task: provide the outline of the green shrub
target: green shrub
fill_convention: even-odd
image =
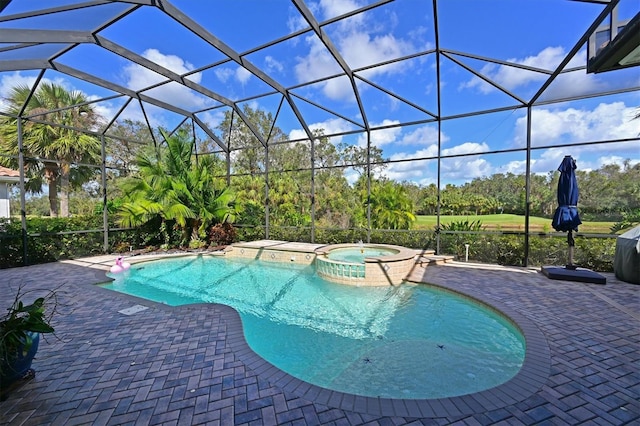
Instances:
[[[87,217],[77,216],[70,218],[28,218],[27,223],[27,264],[36,264],[103,253],[102,217],[93,216]],[[459,260],[464,260],[466,248],[464,244],[469,244],[469,260],[482,263],[521,266],[525,258],[524,235],[520,234],[442,231],[440,235],[440,254],[453,255]],[[181,236],[179,230],[170,222],[161,222],[157,220],[133,229],[118,229],[114,223],[110,223],[108,251],[113,252],[125,252],[131,250],[178,247]],[[604,238],[577,236],[575,240],[574,263],[579,266],[602,272],[612,272],[616,241],[615,236]],[[568,248],[566,236],[543,234],[529,236],[528,266],[563,265],[568,261]],[[0,219],[0,269],[24,265],[21,221],[17,220]],[[416,249],[435,249],[437,232],[426,230],[394,231],[384,230],[372,230],[370,241],[374,243],[385,243]],[[252,241],[266,238],[265,228],[261,226],[247,226],[237,225],[226,230],[221,227],[212,227],[209,232],[210,244],[225,245],[235,241]],[[367,241],[367,229],[327,229],[317,228],[314,242],[321,244],[354,243],[360,240]],[[311,229],[307,227],[289,227],[271,226],[269,239],[289,241],[311,242]],[[196,241],[198,247],[203,244]],[[68,231],[83,231],[75,233]]]
[[[209,244],[213,246],[229,245],[236,241],[237,235],[236,229],[232,224],[226,223],[220,223],[212,226],[209,230],[208,234],[209,240]]]
[[[236,241],[251,241],[263,239],[266,237],[265,230],[263,226],[250,226],[236,225],[237,238]]]
[[[366,230],[362,229],[330,229],[316,228],[315,241],[320,244],[336,244],[348,242],[355,243],[361,240],[366,241],[367,237]]]
[[[397,245],[415,249],[435,249],[436,246],[435,233],[431,231],[420,230],[408,231],[371,230],[371,243],[383,243]]]
[[[309,227],[297,227],[275,226],[270,226],[270,239],[286,241],[311,242],[311,232]]]
[[[459,220],[461,221],[453,221],[449,223],[441,224],[441,229],[447,231],[478,231],[482,230],[482,222],[479,220],[469,222],[469,220],[463,220],[465,221]]]

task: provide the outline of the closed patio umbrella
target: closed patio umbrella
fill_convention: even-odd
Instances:
[[[579,196],[579,190],[575,174],[576,162],[571,156],[567,155],[564,158],[558,169],[561,172],[557,189],[557,195],[558,207],[556,208],[552,222],[552,226],[556,231],[563,232],[568,232],[567,236],[567,240],[569,248],[569,261],[566,268],[574,269],[576,268],[573,264],[573,253],[575,242],[572,233],[578,230],[578,225],[582,224],[579,215],[577,207]]]

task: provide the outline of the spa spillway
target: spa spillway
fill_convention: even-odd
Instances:
[[[326,280],[342,284],[361,286],[374,286],[395,285],[399,284],[404,280],[415,264],[415,252],[401,246],[377,244],[337,244],[316,249],[316,271],[318,275]]]

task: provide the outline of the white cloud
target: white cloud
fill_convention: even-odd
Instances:
[[[123,68],[125,83],[126,87],[136,91],[158,83],[171,81],[167,83],[145,92],[149,96],[163,101],[171,103],[178,107],[189,110],[201,109],[211,104],[211,100],[155,72],[136,64],[131,64]],[[181,58],[175,55],[166,55],[155,49],[148,49],[142,53],[142,56],[175,73],[180,74],[184,74],[194,69],[193,65],[185,61]],[[201,73],[189,74],[189,80],[198,83],[201,81]]]
[[[393,153],[388,157],[392,161],[401,161],[388,164],[383,173],[386,177],[399,181],[414,181],[420,184],[427,185],[434,182],[435,176],[435,160],[412,160],[416,158],[432,158],[438,156],[437,129],[434,125],[423,125],[410,132],[402,133],[407,130],[400,127],[394,127],[372,131],[371,136],[372,145],[382,148],[414,147],[419,149],[412,151],[402,151]],[[458,146],[442,149],[442,155],[452,155],[485,152],[489,150],[488,145],[468,142]],[[471,174],[471,178],[476,177],[479,170],[486,170],[488,166],[486,160],[472,162],[470,169],[463,171],[465,175]],[[377,123],[373,126],[390,126],[398,123],[397,121],[385,120],[381,123]],[[449,177],[458,179],[454,165],[451,171],[446,170],[442,171]],[[362,147],[366,146],[366,135],[359,135],[357,144]],[[443,133],[441,138],[443,143],[451,139]],[[459,159],[446,161],[453,161],[457,163]],[[466,164],[467,160],[461,160]]]
[[[519,174],[523,174],[526,170],[526,162],[523,160],[514,160],[516,161],[511,161],[505,164],[497,166],[495,172],[500,173],[506,174],[510,173],[518,175]],[[532,167],[531,169],[535,174],[533,165],[538,163],[538,161],[532,159]]]
[[[345,132],[352,130],[352,128],[348,123],[341,119],[331,119],[323,122],[315,123],[308,125],[311,131],[318,130],[324,130],[323,134],[329,135],[329,134]],[[307,139],[307,135],[303,129],[295,129],[289,132],[289,139],[292,140]],[[337,144],[341,142],[343,138],[342,136],[331,137],[331,143]]]
[[[399,39],[389,34],[372,37],[369,33],[362,31],[355,31],[339,37],[337,41],[337,46],[350,68],[355,69],[374,63],[382,62],[405,55],[415,50],[410,43]],[[405,72],[409,71],[406,63],[395,63],[361,72],[362,76],[371,79],[378,75],[386,75]],[[323,76],[342,71],[340,67],[334,66],[330,68],[320,68],[317,72]],[[332,99],[340,99],[339,92],[335,91],[325,91],[325,95]],[[316,57],[311,54],[304,59],[309,62],[312,67]],[[347,93],[352,92],[350,84]],[[349,81],[345,79],[345,83],[349,84]]]
[[[436,125],[424,125],[411,132],[407,133],[398,144],[402,145],[424,145],[437,144],[438,140],[438,131]],[[441,142],[444,143],[449,141],[451,139],[445,134],[441,132]]]
[[[206,111],[198,115],[209,127],[212,130],[216,129],[218,125],[220,125],[224,120],[225,116],[223,110],[218,109],[211,111]]]
[[[344,170],[344,174],[345,178],[350,185],[354,185],[360,176],[360,174],[353,169],[348,168]]]
[[[425,148],[412,152],[399,152],[391,155],[390,158],[392,160],[402,160],[416,158],[428,158],[437,157],[438,151],[437,145],[431,145]]]
[[[399,181],[409,180],[424,184],[434,183],[435,175],[435,168],[436,160],[411,160],[415,158],[430,158],[437,157],[438,153],[437,143],[432,143],[424,148],[413,152],[400,152],[389,156],[392,161],[409,160],[405,162],[389,164],[383,175]],[[443,181],[465,181],[493,173],[493,166],[484,158],[478,157],[458,157],[443,159],[441,170]],[[490,148],[484,143],[467,142],[457,146],[441,150],[442,155],[455,155],[486,152]]]
[[[443,159],[441,165],[442,180],[445,182],[450,181],[469,181],[473,179],[493,174],[493,167],[485,158],[479,157],[455,157],[457,158]]]
[[[511,66],[488,63],[479,72],[507,90],[515,91],[520,88],[525,87],[533,83],[540,86],[550,78],[549,74],[526,70]],[[559,98],[588,93],[603,87],[603,83],[593,74],[587,74],[583,69],[576,72],[561,74],[556,78],[545,94],[545,97]],[[522,58],[508,58],[507,62],[550,71],[554,71],[564,59],[567,52],[561,47],[547,47],[535,55]],[[460,84],[458,90],[475,89],[480,93],[487,94],[499,90],[478,77],[474,76],[469,80]],[[586,51],[582,51],[575,55],[569,62],[567,68],[585,66]]]
[[[36,76],[27,76],[17,71],[9,74],[3,74],[0,78],[0,97],[4,98],[9,96],[12,88],[18,86],[25,86],[32,87],[36,80]]]
[[[435,173],[436,164],[435,160],[412,160],[412,158],[427,158],[437,156],[437,146],[433,145],[411,153],[403,152],[394,154],[390,156],[390,160],[394,161],[409,160],[401,162],[389,164],[382,174],[388,178],[398,181],[413,181],[423,183],[424,177]]]
[[[373,37],[369,34],[365,32],[353,32],[339,39],[340,50],[343,54],[347,62],[351,67],[356,69],[369,64],[383,62],[388,59],[399,57],[406,53],[414,50],[410,43],[403,40],[399,40],[394,35],[388,34]],[[396,71],[402,69],[403,65],[397,64],[398,65],[384,67],[385,72]],[[376,72],[371,70],[368,75]]]
[[[571,72],[570,73],[560,74],[546,90],[540,99],[560,99],[579,96],[605,90],[607,85],[594,74],[588,74],[583,70]]]
[[[304,37],[310,49],[306,56],[297,58],[297,63],[294,68],[295,74],[300,82],[316,80],[320,78],[339,73],[341,69],[333,57],[326,49],[320,40],[315,35]]]
[[[635,138],[638,133],[638,126],[636,121],[630,120],[634,113],[634,107],[628,107],[622,102],[615,102],[611,103],[601,103],[593,110],[570,108],[563,108],[545,109],[537,108],[532,111],[532,121],[531,134],[532,146],[560,144],[627,138]],[[516,119],[516,135],[526,135],[526,116]],[[525,146],[524,136],[516,136],[515,142],[517,146]],[[602,149],[607,149],[605,144]]]
[[[269,55],[264,58],[265,65],[265,69],[268,71],[281,73],[284,69],[284,68],[283,64],[270,55]]]
[[[412,181],[421,182],[428,173],[430,163],[422,161],[410,161],[406,162],[389,164],[386,169],[382,173],[386,178],[400,182],[405,181]],[[431,166],[434,168],[435,164]]]
[[[371,144],[377,147],[381,148],[396,141],[398,137],[402,132],[402,127],[391,127],[393,128],[382,129],[371,131]],[[381,123],[372,124],[372,127],[385,126],[391,126],[400,123],[396,120],[390,120],[386,119]],[[357,146],[366,147],[367,145],[367,137],[365,133],[358,136]]]
[[[25,76],[18,72],[13,73],[0,76],[0,110],[5,110],[9,107],[9,103],[5,99],[9,97],[11,93],[11,88],[18,86],[25,86],[32,87],[37,77]]]
[[[614,143],[603,145],[593,145],[569,147],[557,148],[552,148],[545,150],[540,154],[536,150],[533,155],[539,155],[539,157],[531,159],[531,164],[530,169],[532,174],[541,174],[545,175],[550,172],[555,172],[561,163],[564,155],[570,155],[576,160],[577,168],[584,171],[596,170],[605,165],[612,164],[616,164],[622,167],[627,159],[632,167],[640,163],[640,159],[637,155],[633,158],[629,156],[630,148],[630,143]],[[524,160],[518,160],[509,162],[503,165],[496,167],[495,173],[503,173],[524,174],[526,171],[526,164]],[[627,155],[616,155],[615,152],[619,152]],[[639,155],[640,150],[637,150]]]
[[[358,2],[350,0],[321,0],[319,3],[319,9],[323,15],[323,19],[326,19],[338,16],[346,13],[358,8],[359,6]]]
[[[533,73],[518,68],[507,66],[500,66],[494,76],[494,79],[501,85],[507,88],[515,88],[526,85],[531,81],[542,82],[549,78],[549,74]],[[565,57],[565,50],[561,47],[547,47],[534,56],[528,56],[521,60],[517,58],[511,58],[506,60],[509,62],[550,71],[554,71]]]
[[[214,73],[218,79],[219,80],[224,83],[226,83],[234,74],[233,70],[229,68],[225,67],[215,68]]]
[[[173,72],[179,74],[183,74],[193,70],[195,66],[175,55],[166,55],[155,49],[149,49],[142,53],[144,57]],[[201,79],[201,73],[190,74],[189,79],[197,83],[199,83]]]
[[[154,84],[169,80],[168,78],[146,68],[136,64],[129,64],[123,68],[126,87],[133,90],[139,90]],[[183,60],[179,57],[174,55],[165,55],[156,49],[148,49],[142,53],[143,57],[177,74],[183,74],[189,71],[193,70],[193,66]],[[199,82],[201,78],[199,74],[189,75],[189,79],[197,83]]]
[[[117,107],[110,101],[98,103],[92,103],[91,105],[94,111],[98,116],[102,117],[103,123],[100,125],[102,126],[106,125],[113,117],[117,111]],[[95,101],[101,99],[101,98],[95,95],[87,95],[86,98],[90,101]]]
[[[428,173],[431,167],[432,173],[436,164],[434,160],[412,160],[412,158],[427,158],[437,156],[437,146],[433,146],[411,153],[398,153],[391,155],[390,160],[395,161],[410,160],[396,163],[390,163],[382,174],[388,178],[398,181],[407,181],[405,180],[420,182]]]
[[[374,130],[371,133],[371,143],[376,146],[381,148],[392,145],[393,147],[412,146],[416,147],[423,146],[428,146],[432,144],[437,144],[438,140],[437,135],[437,128],[432,125],[425,125],[419,127],[412,131],[407,133],[402,127],[392,127],[384,129]],[[372,127],[383,127],[397,125],[400,121],[386,119],[379,123],[372,123]],[[358,137],[358,145],[362,147],[366,146],[367,141],[366,134],[363,134]],[[449,137],[442,132],[441,143],[449,141]]]
[[[627,159],[619,156],[611,155],[609,156],[602,156],[598,158],[598,168],[610,164],[616,164],[622,166]],[[640,164],[640,159],[636,158],[637,159],[629,159],[629,166],[633,167],[638,164]]]
[[[236,80],[243,85],[251,78],[252,74],[251,72],[247,70],[243,67],[239,66],[236,70],[235,75]]]
[[[350,80],[346,76],[342,76],[328,80],[320,84],[323,86],[323,93],[329,98],[335,100],[339,100],[346,101],[355,102],[355,94],[352,87]]]
[[[4,109],[9,105],[3,100],[10,96],[12,88],[19,86],[25,86],[33,88],[33,86],[37,79],[35,75],[25,75],[19,71],[7,74],[3,74],[0,78],[0,109]],[[54,80],[45,77],[41,79],[40,84],[44,83],[60,85],[67,91],[73,91],[77,89],[70,85],[68,81],[60,77],[53,79]]]
[[[450,148],[442,149],[442,156],[457,155],[487,152],[490,150],[489,146],[485,143],[466,142],[456,146]]]
[[[546,174],[557,169],[563,158],[567,153],[563,148],[553,148],[543,151],[538,158],[532,157],[530,169],[532,174]],[[518,175],[524,174],[526,171],[526,160],[515,160],[496,166],[494,173],[510,173]]]
[[[395,24],[393,19],[388,20],[383,23],[366,20],[366,14],[359,14],[340,22],[331,35],[333,43],[351,69],[356,69],[363,66],[399,57],[416,51],[412,41],[399,39],[390,33],[383,33],[384,27]],[[320,40],[314,34],[305,38],[309,50],[305,55],[297,57],[294,69],[298,82],[306,82],[341,73],[342,69]],[[334,81],[321,83],[323,92],[329,99],[355,102],[352,88],[348,79],[340,79]],[[351,1],[337,0],[326,0],[320,2],[319,7],[324,19],[343,14],[359,7],[357,3]],[[369,78],[377,74],[389,74],[409,71],[406,64],[392,64],[365,71],[361,74]]]
[[[299,13],[296,8],[290,8],[293,13],[287,20],[287,27],[291,33],[304,29],[309,27],[309,25],[305,19]],[[309,3],[308,6],[312,13],[316,13],[318,9],[318,5],[315,3]]]

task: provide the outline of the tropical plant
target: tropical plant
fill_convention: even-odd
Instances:
[[[631,228],[640,224],[640,209],[634,209],[634,210],[622,213],[622,220],[613,224],[610,228],[610,232],[615,234],[621,231]]]
[[[127,180],[123,185],[125,200],[120,207],[118,214],[120,225],[127,227],[137,227],[159,216],[162,221],[161,228],[168,229],[168,222],[175,222],[181,231],[181,245],[187,245],[192,240],[205,239],[208,226],[217,223],[233,223],[239,214],[233,192],[228,188],[223,186],[221,181],[215,178],[211,172],[213,165],[211,158],[207,157],[200,158],[196,162],[193,153],[193,145],[187,132],[181,130],[171,136],[161,130],[167,146],[159,146],[153,154],[141,153],[137,158],[138,175]]]
[[[478,231],[482,230],[482,222],[479,220],[469,222],[468,220],[460,221],[453,221],[449,223],[443,224],[440,225],[441,230],[448,231]]]
[[[373,181],[371,187],[370,206],[371,204],[371,226],[375,229],[410,229],[411,225],[416,219],[413,213],[413,203],[407,194],[405,188],[391,181]]]
[[[12,87],[3,112],[9,115],[0,117],[0,155],[0,163],[6,166],[18,168],[18,116],[28,116],[36,120],[25,120],[22,129],[22,139],[26,170],[28,174],[27,189],[35,193],[41,193],[45,183],[48,187],[50,216],[69,216],[69,193],[72,186],[78,186],[90,179],[92,171],[89,167],[76,165],[80,163],[97,163],[100,157],[100,141],[92,136],[75,130],[72,128],[89,129],[95,126],[99,118],[83,94],[78,91],[68,91],[63,87],[54,83],[43,82],[35,91],[25,85]],[[58,189],[61,194],[58,198]]]
[[[36,298],[31,304],[24,304],[23,299],[29,294],[20,288],[17,292],[12,304],[7,308],[7,312],[0,320],[0,377],[9,377],[15,373],[14,369],[15,362],[28,354],[34,343],[36,333],[54,333],[54,328],[49,323],[57,305],[57,294],[55,290],[48,291],[45,296]],[[48,313],[47,306],[52,306]]]
[[[237,237],[237,232],[235,227],[228,223],[220,223],[213,226],[209,229],[209,237],[212,244],[219,245],[228,245],[233,243]]]

